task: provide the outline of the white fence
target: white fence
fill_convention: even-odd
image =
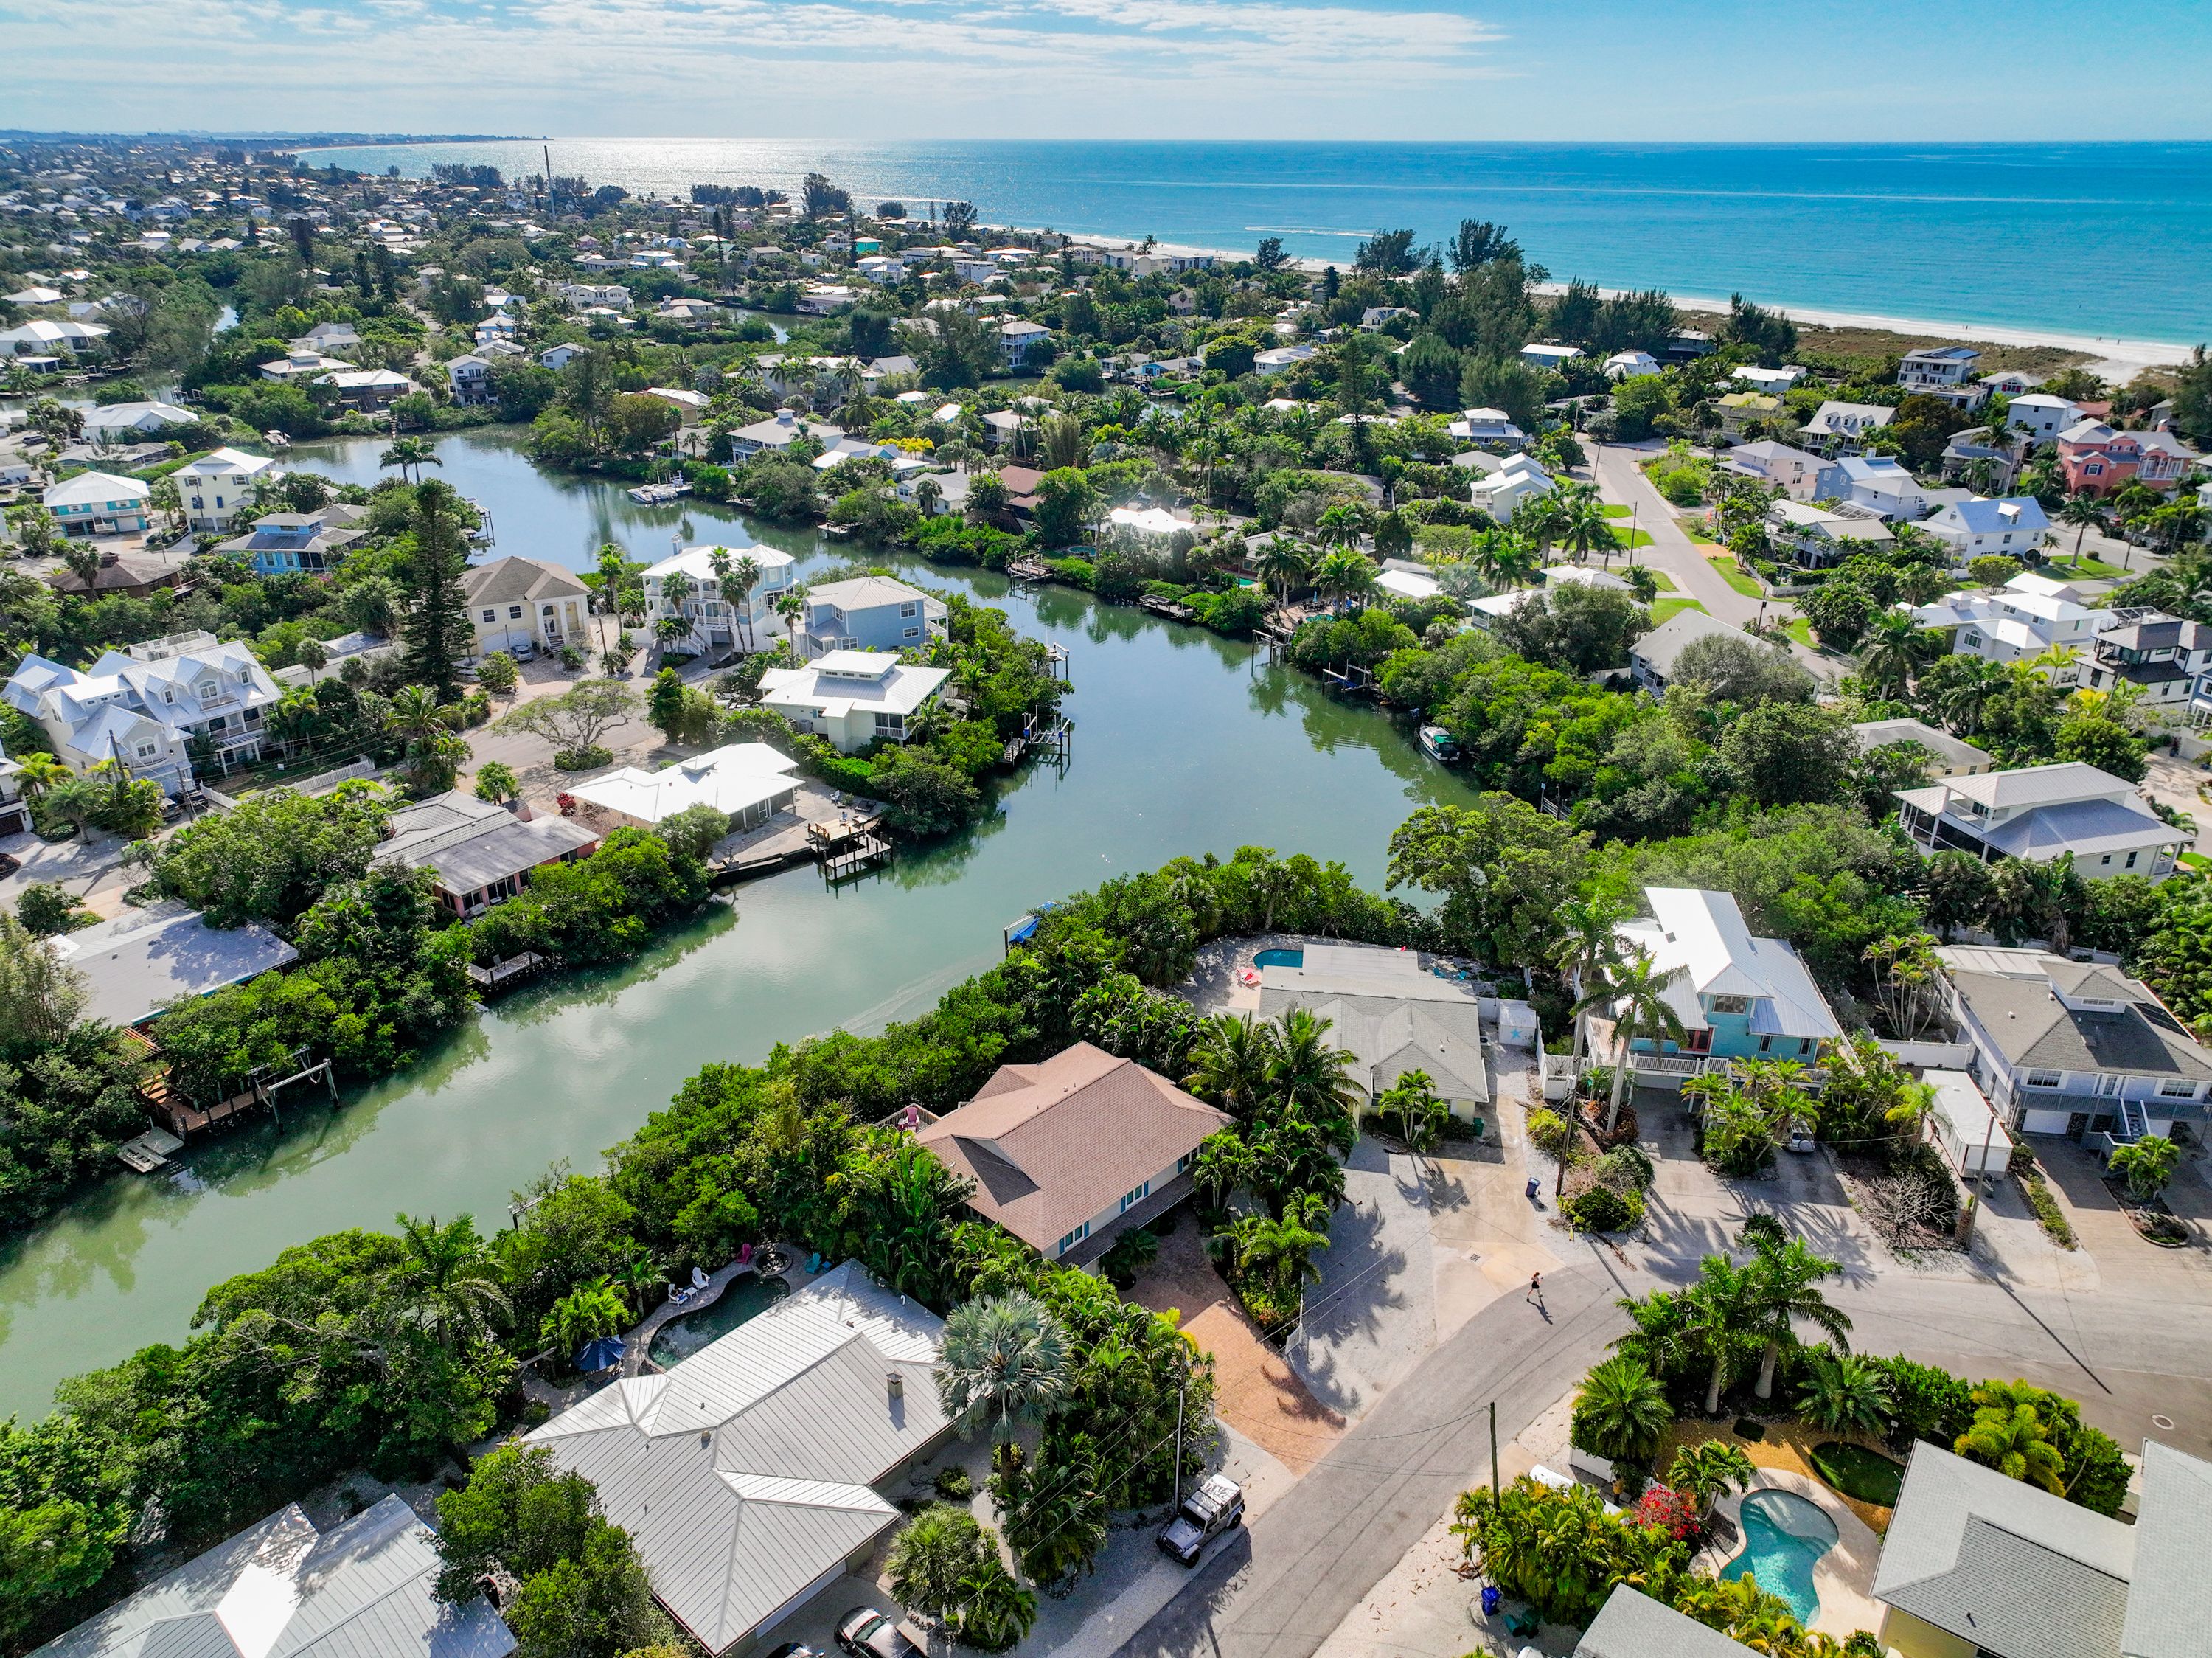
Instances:
[[[1961,1042],[1925,1041],[1904,1041],[1876,1038],[1878,1047],[1902,1063],[1927,1069],[1966,1070],[1973,1059],[1972,1045]]]

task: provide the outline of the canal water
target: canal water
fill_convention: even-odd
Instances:
[[[1000,957],[1002,927],[1029,906],[1184,854],[1257,844],[1343,861],[1364,884],[1381,886],[1388,834],[1417,806],[1468,799],[1464,787],[1419,755],[1407,730],[1370,707],[1334,700],[1310,681],[1255,661],[1249,646],[1057,588],[1011,593],[1003,576],[913,564],[915,576],[1006,608],[1021,630],[1064,645],[1071,654],[1073,756],[1064,771],[1033,766],[1007,785],[988,818],[963,834],[902,855],[884,875],[832,890],[811,868],[750,884],[630,964],[544,984],[499,1002],[403,1074],[350,1094],[336,1108],[301,1098],[283,1118],[208,1144],[174,1179],[117,1179],[0,1253],[0,1413],[41,1414],[58,1381],[155,1341],[182,1339],[203,1292],[219,1279],[264,1265],[285,1246],[348,1226],[387,1227],[398,1212],[507,1224],[510,1193],[554,1162],[588,1169],[705,1061],[759,1061],[774,1044],[842,1026],[866,1032],[927,1009],[948,986]],[[723,509],[635,506],[618,487],[538,473],[504,430],[447,437],[439,475],[491,511],[499,555],[522,554],[583,569],[608,539],[646,560],[663,555],[690,521],[693,539],[775,545],[817,569],[850,556],[806,531],[754,525]],[[298,445],[292,462],[345,479],[373,480],[380,441]]]

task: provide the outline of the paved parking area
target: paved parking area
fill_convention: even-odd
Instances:
[[[1435,1285],[1427,1161],[1390,1151],[1373,1137],[1363,1137],[1346,1163],[1346,1201],[1330,1219],[1330,1247],[1315,1257],[1323,1277],[1308,1291],[1304,1318],[1285,1350],[1318,1401],[1354,1418],[1413,1368],[1436,1344]]]

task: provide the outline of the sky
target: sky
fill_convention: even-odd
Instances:
[[[2106,27],[2059,0],[0,0],[0,126],[84,131],[219,131],[895,138],[1063,137],[1813,140],[2212,139],[2212,4],[2190,0]]]

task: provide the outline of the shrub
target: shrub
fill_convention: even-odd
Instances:
[[[1544,1155],[1556,1159],[1563,1154],[1570,1143],[1572,1131],[1569,1124],[1554,1112],[1540,1107],[1528,1112],[1527,1125],[1529,1140]]]
[[[938,1496],[949,1502],[967,1502],[972,1497],[974,1487],[972,1478],[965,1469],[958,1466],[948,1466],[939,1471],[933,1480],[933,1488]]]
[[[79,912],[73,899],[58,882],[40,882],[25,888],[17,899],[16,916],[27,930],[36,935],[51,936],[67,932],[78,923]]]
[[[594,745],[556,750],[554,756],[554,765],[556,770],[566,771],[580,771],[597,769],[611,764],[613,758],[611,751],[601,745]]]
[[[1640,1190],[1632,1190],[1624,1194],[1602,1185],[1593,1185],[1565,1199],[1561,1210],[1574,1231],[1584,1233],[1606,1233],[1626,1231],[1639,1224],[1644,1217],[1644,1200]]]

